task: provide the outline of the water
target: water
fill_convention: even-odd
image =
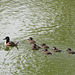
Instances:
[[[66,49],[70,47],[73,51],[75,48],[75,34],[74,9],[74,0],[36,0],[37,1],[33,0],[0,0],[0,75],[74,75],[75,73],[75,55],[68,54],[66,51]],[[38,45],[42,45],[40,44],[45,43],[50,47],[49,51],[50,51],[54,54],[52,55],[46,55],[42,53],[42,49],[41,49],[38,51],[34,51],[31,49],[31,45],[29,44],[27,40],[31,35],[36,41]],[[11,39],[12,40],[16,42],[19,41],[19,43],[18,48],[14,47],[5,47],[3,38],[6,36],[9,36]],[[51,50],[51,49],[54,45],[55,46],[58,48],[64,50],[60,53],[56,53]]]

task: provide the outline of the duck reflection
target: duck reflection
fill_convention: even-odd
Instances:
[[[6,46],[4,50],[7,51],[9,51],[13,48],[17,48],[15,49],[19,50],[18,46]]]

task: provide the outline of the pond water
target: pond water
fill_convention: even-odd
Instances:
[[[72,48],[70,49],[75,50],[75,34],[74,9],[74,0],[36,0],[0,0],[0,75],[75,75],[75,55],[69,54],[66,51],[67,48]],[[39,45],[43,44],[41,43],[45,43],[50,47],[49,51],[50,51],[54,54],[50,55],[46,55],[42,53],[43,48],[37,51],[33,51],[32,49],[32,45],[29,44],[27,40],[29,37],[33,37],[33,38],[37,43]],[[9,36],[11,40],[15,42],[19,41],[18,48],[16,47],[6,47],[4,44],[5,41],[2,39],[7,36]],[[56,53],[51,50],[53,46],[55,46],[63,51],[60,53]]]

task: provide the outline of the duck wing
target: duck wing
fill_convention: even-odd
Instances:
[[[7,43],[9,44],[7,45],[11,46],[15,46],[16,44],[13,42],[11,41]]]

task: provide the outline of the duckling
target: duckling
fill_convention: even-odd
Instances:
[[[8,37],[6,37],[2,40],[6,40],[5,43],[6,46],[18,46],[16,45],[20,42],[15,43],[9,40],[11,39],[7,36]]]
[[[52,50],[56,52],[61,52],[61,50],[60,50],[55,47],[53,47]]]
[[[75,54],[75,51],[72,51],[71,48],[69,48],[65,51],[68,51],[69,54]]]
[[[41,47],[35,44],[33,44],[32,49],[33,50],[39,50]]]
[[[29,43],[31,44],[35,44],[36,42],[36,40],[35,42],[31,36],[28,40]]]
[[[45,54],[53,54],[49,51],[48,50],[48,49],[44,49],[43,52]]]
[[[40,46],[42,46],[42,48],[46,49],[50,48],[44,43]]]

